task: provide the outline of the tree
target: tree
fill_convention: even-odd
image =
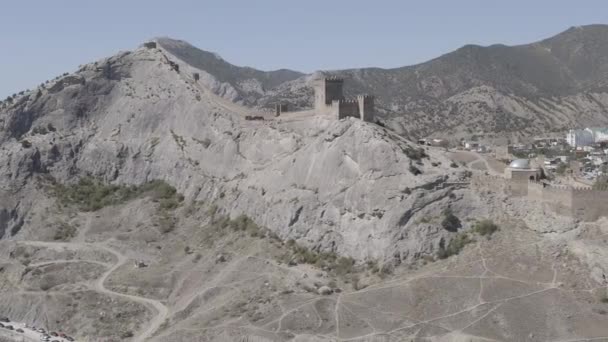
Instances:
[[[443,228],[450,232],[456,232],[462,225],[460,220],[454,215],[452,210],[448,206],[448,208],[444,210],[444,218],[441,224]]]
[[[561,163],[557,166],[556,171],[556,173],[559,175],[563,175],[565,172],[567,168],[567,165],[565,163]]]

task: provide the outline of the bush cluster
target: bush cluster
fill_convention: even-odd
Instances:
[[[455,232],[462,227],[461,221],[460,221],[458,217],[456,217],[451,209],[452,208],[447,208],[444,212],[444,218],[441,223],[443,228],[450,232]]]
[[[424,158],[428,158],[428,156],[423,148],[414,148],[410,146],[404,148],[403,151],[409,159],[414,160],[420,160]]]
[[[53,239],[59,241],[67,241],[76,236],[77,230],[74,226],[64,222],[60,223],[55,232]]]
[[[455,237],[451,239],[446,247],[443,238],[440,242],[439,249],[437,256],[440,259],[445,259],[453,255],[458,255],[463,248],[468,244],[474,242],[468,235],[467,233],[458,233]]]
[[[62,205],[75,205],[84,211],[95,211],[107,206],[123,203],[129,200],[144,196],[150,196],[155,201],[160,202],[160,209],[164,211],[174,209],[184,200],[183,195],[177,193],[175,188],[163,181],[159,180],[151,181],[138,186],[116,185],[105,184],[100,181],[90,177],[86,177],[80,179],[77,183],[70,185],[56,184],[52,187],[54,193]]]
[[[489,219],[485,219],[478,222],[474,224],[473,230],[480,235],[485,236],[490,236],[499,229],[497,225],[491,220]]]

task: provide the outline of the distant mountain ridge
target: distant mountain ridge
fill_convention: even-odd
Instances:
[[[370,68],[338,70],[324,73],[346,77],[345,90],[349,96],[358,93],[376,94],[379,117],[393,129],[406,136],[416,136],[446,134],[461,136],[476,134],[491,134],[519,136],[589,125],[608,125],[608,25],[590,25],[571,28],[555,36],[535,43],[515,46],[493,45],[487,47],[468,45],[424,63],[392,69]],[[287,102],[296,108],[311,107],[313,90],[307,87],[311,78],[320,77],[319,73],[307,75],[289,69],[266,72],[244,67],[236,67],[212,54],[198,49],[186,43],[165,38],[157,40],[161,46],[187,63],[208,73],[206,82],[215,93],[237,103],[255,107],[271,107],[278,102]]]

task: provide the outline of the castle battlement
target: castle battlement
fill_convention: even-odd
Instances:
[[[358,102],[358,100],[351,100],[341,99],[343,100],[338,100],[339,103],[343,103],[348,104],[348,103],[357,104]]]
[[[357,98],[370,99],[375,99],[375,96],[373,95],[364,94],[362,95],[357,95]]]
[[[604,193],[608,193],[608,191],[595,189],[584,187],[576,187],[572,189],[574,190],[572,191],[579,193],[597,193],[599,194]]]
[[[505,181],[506,179],[505,177],[501,176],[485,174],[474,174],[472,177],[472,179],[494,180],[499,181]]]
[[[498,193],[502,193],[511,197],[524,197],[530,200],[531,202],[555,213],[561,215],[585,221],[596,221],[599,217],[608,215],[608,190],[597,190],[588,187],[546,183],[533,179],[522,177],[510,178],[480,173],[475,173],[471,178],[471,189],[482,193],[488,191]]]
[[[574,189],[573,187],[566,185],[550,185],[545,187],[544,186],[544,190],[553,192],[562,191],[573,191]]]
[[[319,114],[329,115],[337,119],[342,119],[348,117],[353,117],[358,118],[364,121],[370,122],[374,122],[374,97],[366,94],[359,95],[354,99],[345,99],[343,95],[343,79],[338,77],[331,76],[314,81],[315,99],[315,111]]]

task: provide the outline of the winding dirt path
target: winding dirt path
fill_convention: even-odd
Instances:
[[[141,342],[151,337],[162,324],[168,316],[168,309],[161,301],[133,295],[125,294],[113,291],[105,287],[104,283],[111,274],[126,263],[129,259],[123,254],[102,243],[66,242],[27,241],[20,241],[20,243],[29,245],[54,249],[61,248],[75,249],[96,248],[110,253],[116,257],[116,262],[110,267],[95,281],[94,288],[97,292],[103,293],[115,297],[119,297],[142,304],[147,307],[152,307],[156,312],[156,316],[142,328],[138,335],[134,337],[133,341]],[[80,260],[60,260],[56,262],[52,262],[38,263],[41,265],[47,265],[59,262],[92,262],[100,264],[105,264],[96,261]]]
[[[133,340],[134,341],[143,341],[152,336],[168,316],[168,308],[163,304],[160,301],[143,297],[119,293],[105,288],[104,283],[107,278],[116,270],[125,264],[128,259],[122,254],[104,245],[99,245],[98,247],[107,251],[113,254],[117,257],[118,261],[97,280],[95,284],[95,289],[99,292],[114,296],[120,297],[143,304],[146,306],[152,306],[157,312],[156,316],[151,320]]]

